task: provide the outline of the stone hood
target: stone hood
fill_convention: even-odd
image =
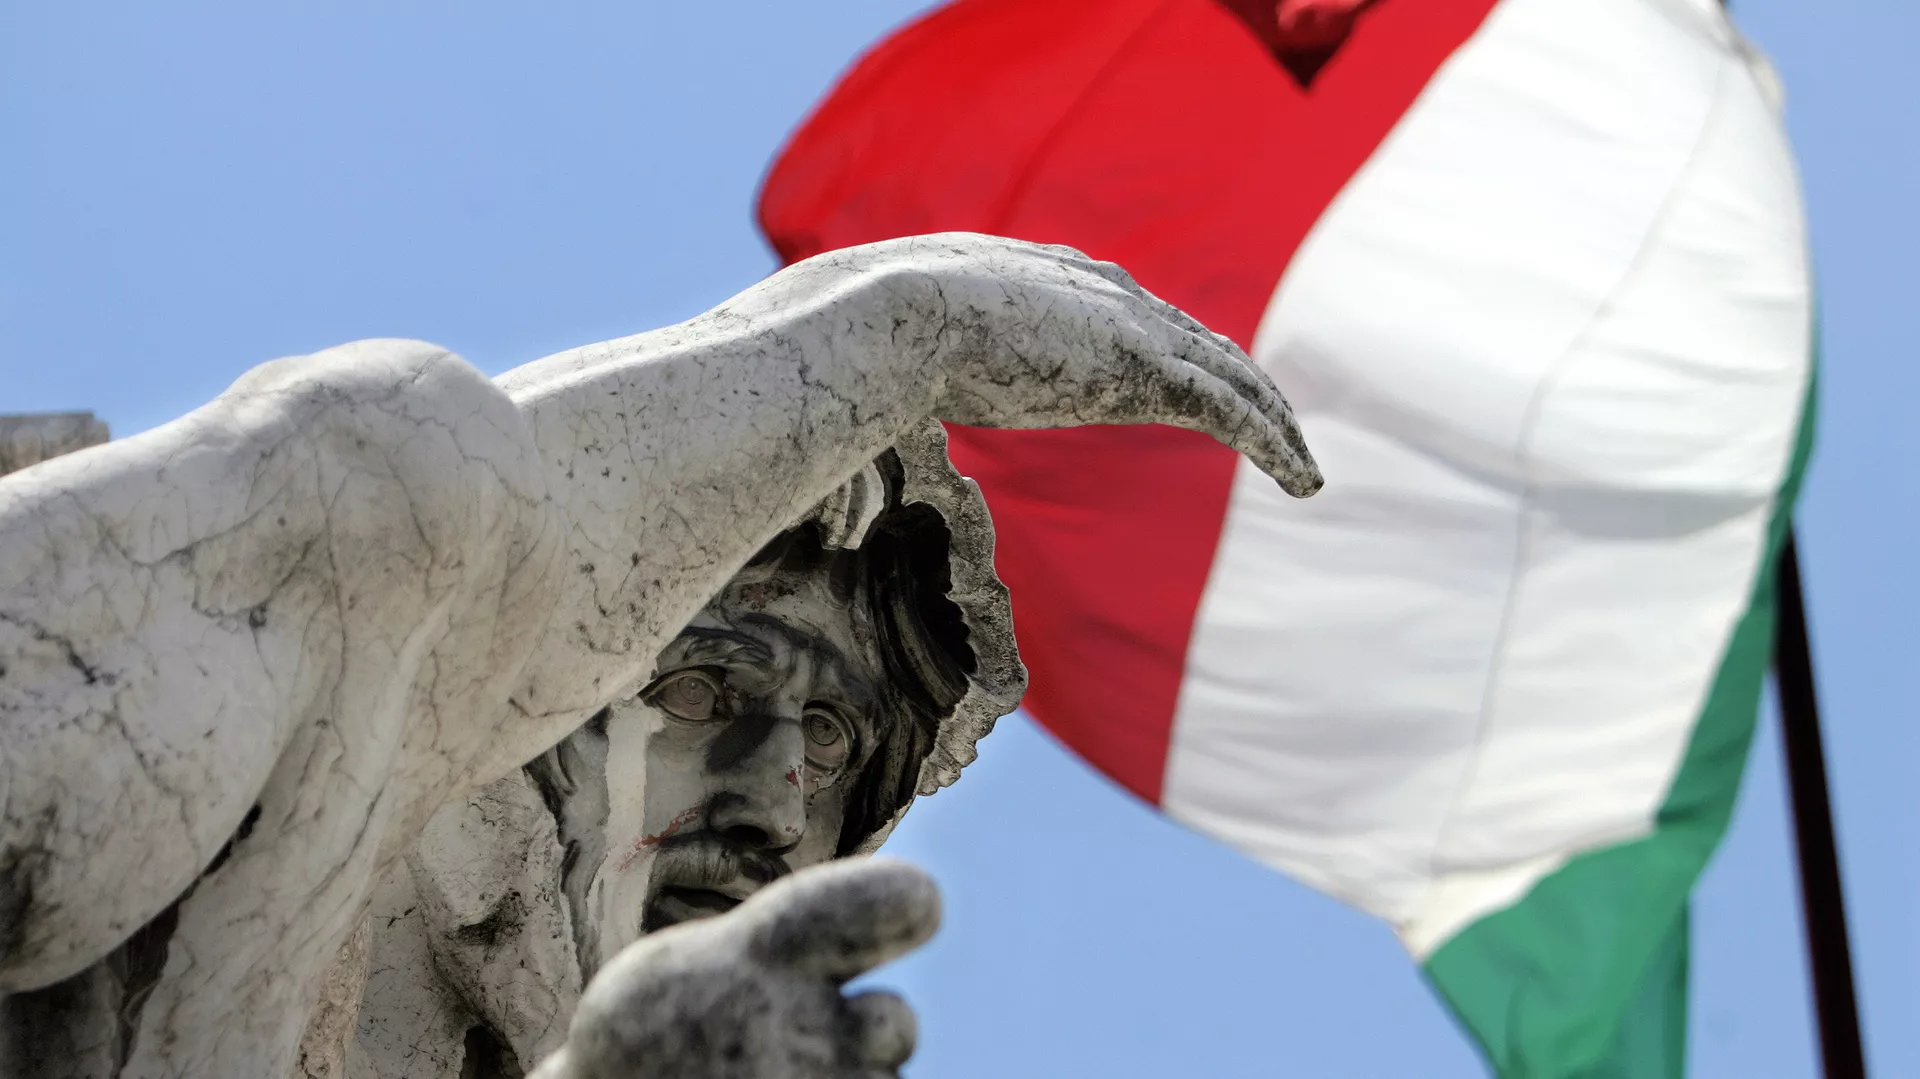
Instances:
[[[973,666],[963,698],[940,723],[931,748],[919,769],[916,793],[924,797],[952,783],[977,756],[976,743],[993,729],[996,719],[1016,709],[1027,687],[1027,673],[1016,646],[1008,591],[994,570],[994,526],[977,484],[959,473],[948,457],[946,432],[939,423],[930,421],[914,429],[816,508],[810,518],[821,526],[828,546],[854,547],[884,511],[921,503],[940,515],[949,533],[949,599],[958,607],[965,624]],[[911,798],[862,841],[853,853],[870,853],[879,847],[911,805]]]

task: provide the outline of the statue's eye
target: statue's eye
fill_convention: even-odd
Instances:
[[[649,703],[675,717],[689,722],[704,722],[714,717],[721,698],[720,686],[712,676],[700,670],[686,670],[670,676],[662,681],[648,696]]]
[[[809,763],[823,775],[829,775],[837,772],[846,765],[853,751],[854,739],[851,731],[845,721],[833,712],[821,707],[810,707],[803,715],[803,725],[807,738],[807,758]]]

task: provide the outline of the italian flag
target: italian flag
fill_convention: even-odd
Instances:
[[[846,74],[771,167],[759,213],[783,258],[907,234],[964,229],[1072,245],[1125,266],[1146,287],[1242,344],[1289,396],[1328,482],[1320,496],[1296,503],[1215,442],[1157,426],[1033,432],[954,430],[953,457],[986,491],[1032,682],[1029,711],[1087,760],[1171,816],[1390,923],[1497,1072],[1507,1078],[1683,1075],[1689,891],[1727,825],[1747,752],[1773,628],[1772,570],[1811,440],[1811,291],[1799,194],[1770,70],[1712,0],[957,0],[879,43]]]

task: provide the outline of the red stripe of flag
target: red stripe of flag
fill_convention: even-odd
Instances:
[[[862,58],[798,131],[771,169],[761,196],[761,226],[787,262],[837,247],[932,231],[967,230],[1070,245],[1126,267],[1143,285],[1247,348],[1286,264],[1314,221],[1411,104],[1437,67],[1483,20],[1493,0],[1394,0],[1365,6],[1337,48],[1304,88],[1256,5],[1194,0],[959,0],[902,29]],[[1070,747],[1140,796],[1157,803],[1191,629],[1225,517],[1236,459],[1212,440],[1168,427],[1019,431],[953,430],[953,459],[982,485],[998,528],[998,570],[1011,589],[1022,652],[1033,673],[1027,708]]]

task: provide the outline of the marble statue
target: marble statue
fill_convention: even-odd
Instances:
[[[341,1001],[324,998],[302,1047],[300,1079],[507,1079],[559,1049],[585,979],[645,932],[724,911],[793,870],[876,849],[915,797],[952,783],[996,718],[1014,709],[1024,688],[1006,591],[993,571],[992,526],[977,489],[948,462],[943,428],[931,423],[911,431],[801,523],[760,551],[662,652],[644,684],[527,766],[435,814],[403,869],[375,891],[367,928],[349,944]],[[356,1042],[347,1045],[344,1007],[358,1007]],[[364,977],[362,999],[344,991]]]
[[[0,416],[0,475],[11,473],[52,458],[106,442],[109,436],[106,425],[88,412]]]
[[[794,265],[683,325],[559,354],[489,380],[447,352],[413,341],[368,341],[256,367],[211,403],[153,431],[39,463],[0,480],[0,1075],[16,1076],[285,1076],[295,1064],[307,1024],[389,868],[404,863],[441,807],[522,768],[646,682],[658,657],[754,556],[929,418],[1000,428],[1159,421],[1205,432],[1240,451],[1297,496],[1321,482],[1282,397],[1236,347],[1138,288],[1123,272],[1067,249],[949,233],[837,251]],[[885,861],[851,860],[786,874],[725,914],[648,934],[601,965],[538,1077],[887,1074],[911,1030],[896,999],[844,996],[845,980],[923,941],[937,920],[938,900],[923,874]]]

